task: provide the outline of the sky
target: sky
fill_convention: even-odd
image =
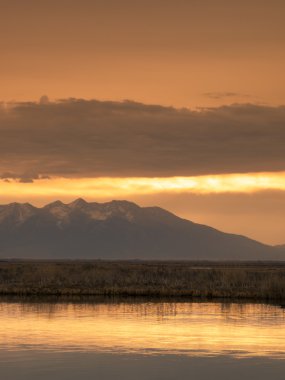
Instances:
[[[269,244],[285,244],[285,73],[285,5],[284,1],[242,0],[237,2],[221,0],[115,0],[48,0],[0,0],[1,9],[0,20],[0,203],[27,202],[40,206],[57,198],[68,202],[78,197],[101,202],[116,199],[129,199],[143,206],[156,205],[166,208],[182,217],[226,231],[245,235]]]

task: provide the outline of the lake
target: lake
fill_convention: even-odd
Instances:
[[[156,301],[127,299],[108,300],[99,298],[87,301],[82,299],[57,301],[53,299],[42,301],[34,299],[5,299],[0,300],[0,378],[4,380],[32,379],[88,379],[148,379],[230,379],[266,379],[271,376],[273,380],[284,379],[285,365],[285,310],[278,306],[262,303],[216,302]]]

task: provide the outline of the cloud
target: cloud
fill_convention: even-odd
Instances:
[[[44,95],[40,97],[39,103],[42,104],[48,104],[49,103],[49,99],[48,96]]]
[[[239,97],[246,98],[251,97],[247,94],[243,94],[234,92],[206,92],[208,93],[203,93],[204,96],[209,98],[212,99],[216,99],[233,98]]]
[[[5,179],[17,178],[23,182],[39,178],[43,176],[84,177],[118,176],[186,176],[206,174],[272,171],[285,170],[285,106],[273,107],[242,104],[193,111],[155,105],[147,105],[130,101],[119,102],[75,99],[67,99],[54,102],[37,102],[17,103],[8,106],[0,105],[0,173],[6,173]]]
[[[45,179],[49,179],[51,178],[47,175],[40,175],[35,173],[29,172],[31,173],[27,172],[22,174],[9,172],[5,172],[1,174],[0,175],[0,179],[1,179],[6,182],[11,182],[11,180],[13,180],[22,183],[33,183],[35,179],[36,180]]]

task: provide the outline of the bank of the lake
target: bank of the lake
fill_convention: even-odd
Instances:
[[[0,264],[0,294],[5,295],[95,295],[146,296],[158,297],[167,296],[181,296],[207,298],[227,298],[265,300],[285,300],[285,263],[245,262],[174,262],[110,261],[18,261],[2,260]]]

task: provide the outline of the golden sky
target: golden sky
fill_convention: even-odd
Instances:
[[[91,200],[131,199],[142,205],[157,205],[167,208],[181,216],[231,232],[241,233],[268,243],[284,243],[285,205],[285,74],[285,47],[284,0],[259,0],[232,2],[224,0],[144,0],[76,0],[72,1],[0,0],[0,103],[0,202],[25,201],[40,205],[58,198],[67,201],[79,196]]]

